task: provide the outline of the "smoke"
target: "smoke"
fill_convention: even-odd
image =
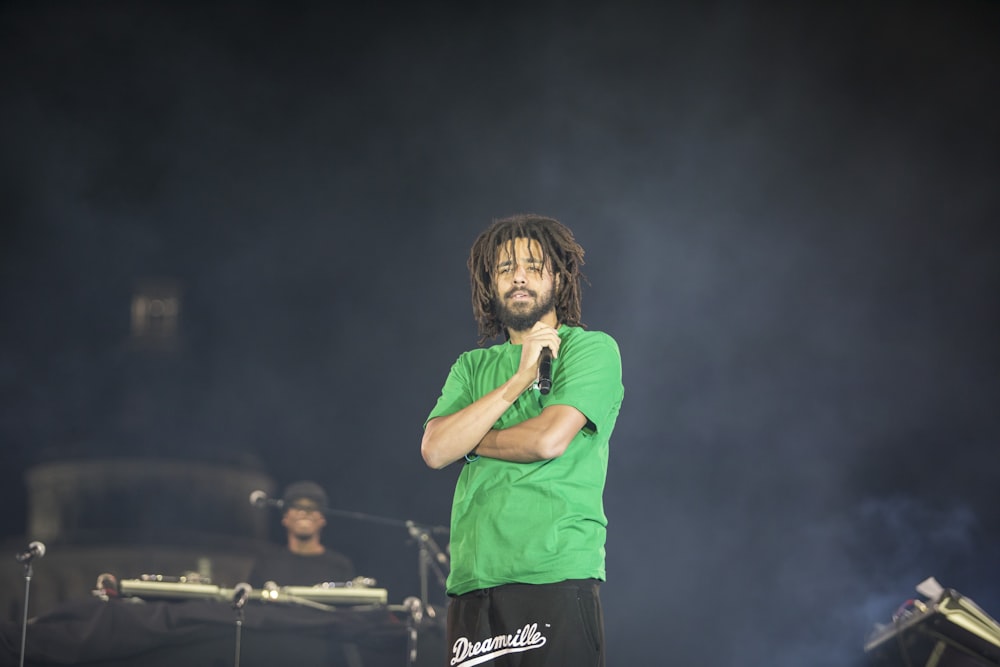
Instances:
[[[1000,258],[992,233],[998,207],[994,86],[986,85],[995,58],[996,11],[982,6],[752,9],[721,1],[692,8],[560,6],[366,9],[357,17],[320,5],[298,10],[216,3],[183,12],[170,4],[107,5],[103,11],[5,9],[3,67],[2,190],[11,203],[2,251],[3,438],[26,461],[38,442],[75,453],[248,451],[281,481],[316,475],[344,508],[445,525],[452,477],[421,468],[418,434],[451,361],[475,342],[464,263],[472,238],[490,219],[523,210],[550,214],[571,225],[587,252],[584,322],[619,339],[627,394],[615,436],[607,496],[609,581],[604,588],[611,663],[651,660],[728,665],[844,665],[860,658],[864,634],[930,573],[981,602],[989,601],[997,517],[989,490],[1000,421],[996,417]],[[155,274],[177,280],[183,297],[182,344],[171,359],[143,360],[129,350],[127,306],[135,281]],[[376,577],[408,586],[412,554],[387,538]]]

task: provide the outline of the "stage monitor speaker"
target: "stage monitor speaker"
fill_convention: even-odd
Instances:
[[[926,601],[912,600],[902,606],[894,616],[891,624],[877,626],[865,643],[866,667],[1000,667],[1000,625],[971,600],[950,589],[942,589],[934,598]]]

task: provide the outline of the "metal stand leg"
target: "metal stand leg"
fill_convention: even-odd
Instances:
[[[244,620],[244,607],[252,591],[251,585],[244,583],[236,584],[232,606],[236,613],[236,629],[235,644],[234,667],[240,667],[242,631]]]
[[[450,567],[449,558],[432,537],[428,529],[420,526],[411,521],[406,521],[407,528],[412,538],[417,542],[419,550],[418,572],[420,585],[420,601],[424,607],[430,606],[430,602],[428,598],[428,575],[429,569],[433,571],[441,587],[445,589],[447,576],[446,569]]]
[[[409,617],[407,621],[408,638],[407,653],[407,667],[411,667],[416,664],[418,649],[419,627],[423,619],[424,609],[422,602],[418,599],[414,597],[409,597],[404,600],[403,604],[409,612]]]
[[[20,646],[20,652],[19,663],[20,667],[24,666],[26,643],[26,633],[28,617],[30,584],[33,574],[32,564],[29,559],[25,564],[25,588],[23,612]]]

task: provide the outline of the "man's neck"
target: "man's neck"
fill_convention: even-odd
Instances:
[[[289,535],[288,544],[288,548],[290,552],[300,555],[313,555],[320,554],[325,552],[325,548],[320,541],[318,537],[310,538],[303,540]]]
[[[521,331],[517,331],[512,329],[508,329],[509,343],[517,345],[522,344],[523,340],[523,337],[530,333],[531,329]],[[544,316],[538,321],[548,326],[558,329],[559,328],[559,324],[554,310]]]

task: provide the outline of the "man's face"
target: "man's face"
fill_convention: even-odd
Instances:
[[[326,524],[325,518],[317,504],[311,500],[299,499],[290,504],[283,517],[282,523],[290,533],[299,539],[309,539],[318,534]]]
[[[497,265],[494,271],[494,290],[498,318],[505,328],[515,331],[527,331],[546,314],[554,310],[556,282],[546,262],[539,241],[518,237],[499,252]]]

